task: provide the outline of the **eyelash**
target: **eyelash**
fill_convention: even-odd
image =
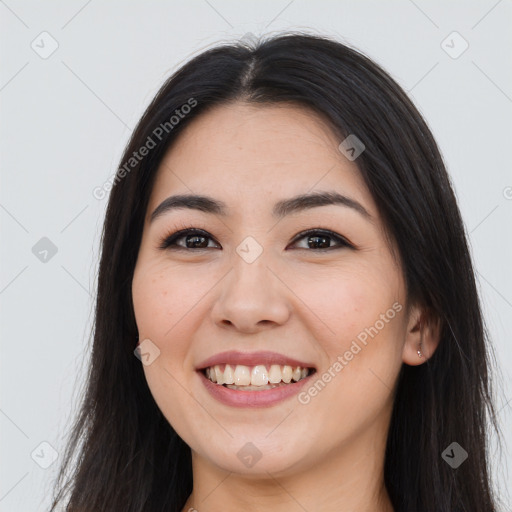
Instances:
[[[193,249],[176,245],[176,241],[187,235],[198,234],[215,241],[204,228],[197,227],[177,226],[178,231],[172,231],[163,237],[157,247],[162,250],[178,250],[193,251],[197,252],[211,249],[210,247]],[[302,247],[298,249],[319,252],[327,252],[335,249],[350,248],[355,249],[355,246],[350,243],[343,237],[329,230],[318,228],[312,228],[297,234],[292,243],[296,243],[303,238],[314,235],[328,236],[340,245],[321,249],[311,249]]]

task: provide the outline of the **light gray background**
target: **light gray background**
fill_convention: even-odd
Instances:
[[[259,1],[198,0],[187,2],[110,2],[90,1],[44,2],[0,0],[2,59],[0,83],[2,184],[0,200],[1,250],[0,300],[1,308],[1,393],[0,416],[1,442],[0,510],[8,512],[45,510],[58,461],[43,470],[38,463],[51,462],[50,444],[61,454],[67,421],[77,408],[78,387],[88,356],[86,351],[91,324],[99,239],[107,199],[96,200],[91,193],[114,173],[132,128],[165,78],[190,57],[216,42],[238,38],[249,32],[259,35],[293,28],[331,35],[362,50],[385,68],[404,87],[427,120],[439,144],[453,181],[470,238],[485,313],[503,375],[503,390],[497,401],[507,445],[496,481],[503,491],[512,480],[502,464],[512,463],[512,370],[512,282],[509,270],[512,259],[512,174],[511,170],[512,94],[512,2],[504,0],[458,1]],[[449,55],[441,44],[455,30],[470,44],[467,50],[455,59]],[[59,251],[45,263],[36,258],[31,248],[43,237],[49,238]],[[453,55],[463,49],[463,41],[452,35],[446,43]],[[39,35],[46,30],[58,44],[57,50],[44,60],[39,53],[51,50],[51,38]]]

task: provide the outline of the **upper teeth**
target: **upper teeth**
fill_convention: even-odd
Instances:
[[[291,380],[298,381],[304,378],[309,374],[309,370],[306,368],[276,365],[272,365],[268,368],[264,365],[258,365],[253,367],[241,365],[233,366],[226,364],[223,372],[220,365],[216,365],[206,369],[206,377],[217,384],[233,384],[241,386],[246,386],[250,385],[263,386],[272,383],[276,384],[281,382],[290,383]]]

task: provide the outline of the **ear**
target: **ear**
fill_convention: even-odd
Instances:
[[[403,348],[402,358],[404,363],[413,366],[422,364],[431,357],[439,345],[441,330],[441,322],[439,317],[428,310],[417,306],[412,306],[410,310],[405,341]],[[422,357],[419,356],[418,351],[422,353]]]

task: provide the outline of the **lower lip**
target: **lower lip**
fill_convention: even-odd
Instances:
[[[299,381],[275,388],[258,391],[248,391],[236,390],[214,383],[205,377],[202,371],[198,371],[200,377],[206,388],[215,399],[227,405],[237,407],[266,407],[271,406],[297,394],[304,385],[314,374],[314,373]]]

